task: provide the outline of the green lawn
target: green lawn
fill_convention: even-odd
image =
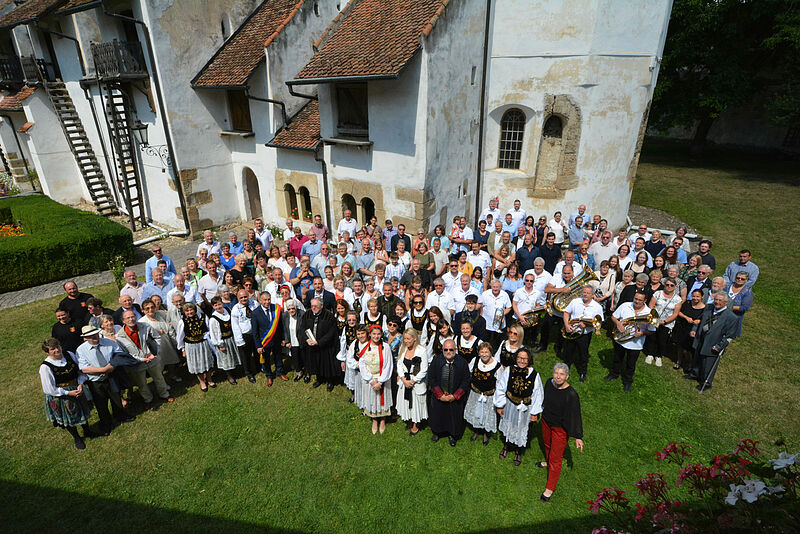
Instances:
[[[145,414],[115,430],[110,437],[89,441],[85,451],[75,451],[67,434],[49,427],[44,417],[37,368],[43,356],[37,345],[49,334],[56,298],[0,313],[0,426],[4,443],[0,456],[3,520],[10,532],[108,531],[117,523],[117,531],[179,532],[292,530],[297,531],[419,532],[500,531],[585,532],[605,521],[589,515],[587,501],[601,487],[620,486],[630,491],[639,475],[666,467],[654,462],[654,452],[670,441],[685,440],[701,458],[731,449],[740,436],[761,439],[771,454],[779,437],[796,451],[800,438],[796,414],[798,387],[797,354],[793,343],[800,335],[792,268],[799,258],[787,229],[798,229],[799,198],[796,179],[778,165],[744,162],[739,166],[690,166],[667,151],[645,151],[633,202],[664,208],[715,239],[714,253],[723,267],[743,245],[751,248],[762,271],[755,305],[745,321],[745,338],[734,343],[720,368],[712,395],[701,396],[669,366],[657,368],[640,363],[632,394],[623,394],[620,382],[602,382],[612,349],[605,337],[593,340],[588,383],[573,382],[582,399],[586,448],[583,454],[570,447],[557,493],[549,505],[538,502],[546,474],[532,465],[543,457],[535,442],[519,468],[498,459],[500,444],[496,439],[487,447],[464,440],[452,449],[445,440],[433,445],[428,430],[411,438],[401,424],[390,425],[385,435],[372,436],[369,421],[347,402],[348,394],[339,387],[333,394],[296,383],[221,385],[203,395],[195,385],[178,392],[176,403]],[[535,367],[546,375],[556,359],[551,351],[536,360]],[[115,290],[110,284],[91,291],[110,303]]]

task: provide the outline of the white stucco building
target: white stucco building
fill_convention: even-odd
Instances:
[[[410,231],[448,222],[455,213],[474,219],[490,198],[498,197],[504,210],[518,197],[530,215],[570,210],[582,202],[617,226],[624,222],[671,8],[671,0],[539,0],[315,0],[27,0],[0,2],[0,81],[5,96],[0,102],[0,143],[9,169],[21,176],[26,165],[37,170],[44,192],[62,202],[93,201],[102,212],[124,211],[140,224],[150,221],[197,233],[205,227],[262,215],[267,221],[318,213],[333,222],[347,205],[363,223],[371,215],[405,223]],[[134,139],[146,132],[146,145]]]

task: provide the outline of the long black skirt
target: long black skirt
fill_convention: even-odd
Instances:
[[[439,401],[435,397],[431,397],[431,401],[429,419],[429,424],[432,432],[440,436],[447,435],[460,439],[463,435],[466,423],[464,419],[465,401],[465,396],[460,400],[447,403]]]

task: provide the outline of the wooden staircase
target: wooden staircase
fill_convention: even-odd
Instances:
[[[119,190],[124,201],[132,226],[136,226],[134,221],[139,220],[142,227],[146,224],[146,216],[144,208],[144,198],[139,171],[136,147],[130,128],[132,121],[131,107],[128,94],[117,84],[105,84],[105,105],[109,131],[116,158]]]
[[[90,194],[93,203],[100,214],[106,216],[115,215],[119,213],[113,196],[87,136],[82,123],[64,83],[59,81],[53,82],[44,81],[43,86],[59,118],[61,126]]]

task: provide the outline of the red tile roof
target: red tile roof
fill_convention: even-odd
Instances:
[[[35,91],[35,87],[24,86],[15,94],[3,96],[0,100],[0,110],[9,111],[22,111],[22,102],[32,95]]]
[[[24,3],[20,4],[10,12],[0,17],[0,28],[11,27],[36,19],[58,7],[66,1],[64,0],[26,0]]]
[[[245,86],[251,74],[265,59],[265,49],[293,18],[305,0],[265,0],[242,24],[214,55],[192,81],[192,87],[238,87]]]
[[[314,149],[318,144],[320,137],[320,120],[318,104],[317,100],[311,100],[294,116],[289,125],[280,129],[272,140],[269,145],[281,148],[298,149]]]
[[[420,41],[423,35],[428,35],[450,0],[351,0],[344,10],[340,13],[315,45],[318,51],[299,73],[296,79],[311,79],[375,75],[395,78],[420,48]]]
[[[56,13],[58,15],[72,13],[87,9],[94,6],[89,4],[99,4],[99,0],[69,0],[59,7]]]

